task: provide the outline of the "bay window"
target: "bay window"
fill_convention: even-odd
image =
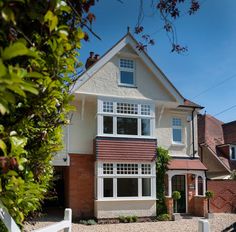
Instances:
[[[106,200],[113,199],[136,199],[155,198],[155,162],[142,164],[140,163],[117,163],[97,162],[97,187],[98,185],[97,192],[98,200],[101,199]]]
[[[131,101],[123,102],[116,100],[110,101],[99,99],[98,102],[98,135],[106,135],[108,136],[113,135],[122,137],[123,136],[132,136],[136,137],[141,136],[146,137],[150,137],[153,135],[154,121],[154,106],[150,104],[144,103],[145,104],[140,103],[136,103]]]

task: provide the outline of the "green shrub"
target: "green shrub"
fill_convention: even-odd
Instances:
[[[118,218],[120,223],[128,223],[137,222],[138,218],[138,217],[134,215],[132,216],[119,216]]]
[[[85,220],[80,220],[79,223],[82,224],[87,225],[87,221]]]
[[[132,217],[132,221],[135,222],[137,222],[138,218],[137,216],[133,215]]]
[[[210,199],[214,197],[214,192],[210,191],[206,191],[205,193],[205,197],[208,199]]]
[[[175,200],[179,200],[181,197],[181,195],[179,191],[174,191],[172,194],[172,198]]]
[[[87,221],[87,225],[96,225],[98,223],[93,219],[91,219]]]
[[[0,232],[8,232],[8,231],[3,222],[2,221],[1,219],[0,222]]]
[[[170,215],[168,214],[162,214],[160,215],[156,218],[160,221],[169,221],[170,219]]]
[[[118,218],[120,223],[126,223],[127,221],[126,217],[124,216],[119,216]]]

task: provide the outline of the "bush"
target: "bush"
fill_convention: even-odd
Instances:
[[[128,223],[137,222],[138,218],[138,217],[134,215],[132,216],[119,216],[118,218],[120,223]]]
[[[214,197],[214,192],[210,191],[206,191],[205,193],[205,197],[208,199],[210,199]]]
[[[97,223],[94,219],[90,219],[88,220],[80,220],[79,223],[85,225],[96,225]]]
[[[96,225],[98,223],[93,219],[91,219],[87,221],[87,225]]]
[[[133,215],[132,218],[133,222],[137,222],[138,218],[137,216]]]
[[[170,219],[170,215],[168,214],[162,214],[158,216],[157,219],[157,220],[162,221],[169,221]]]
[[[0,220],[0,232],[7,232],[8,231],[1,219]]]
[[[179,191],[174,191],[172,194],[172,198],[175,200],[179,200],[181,197],[181,195]]]

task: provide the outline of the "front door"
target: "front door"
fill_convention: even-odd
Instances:
[[[175,191],[179,191],[181,195],[181,198],[178,200],[177,205],[177,212],[180,213],[186,213],[186,190],[185,175],[176,175],[172,177],[172,192]]]

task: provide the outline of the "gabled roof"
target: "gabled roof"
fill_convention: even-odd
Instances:
[[[145,51],[138,51],[137,47],[138,43],[132,35],[129,32],[110,49],[94,64],[88,69],[83,73],[80,76],[74,86],[72,90],[73,93],[77,90],[86,82],[102,67],[114,56],[123,48],[127,45],[129,45],[136,51],[138,55],[145,64],[149,67],[156,77],[163,85],[173,96],[180,105],[184,105],[185,104],[185,100],[183,96],[181,94],[168,79],[165,75],[160,69],[153,61],[148,55]],[[196,105],[189,105],[189,107],[202,108],[194,103],[192,103]]]

